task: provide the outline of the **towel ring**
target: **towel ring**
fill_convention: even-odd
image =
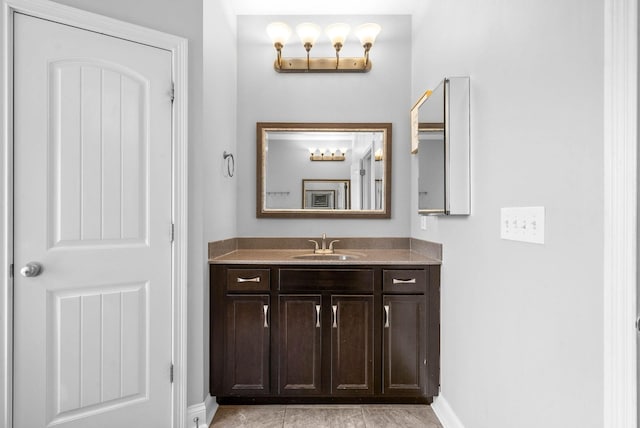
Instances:
[[[233,177],[233,176],[235,172],[235,162],[233,154],[226,151],[224,151],[223,154],[223,159],[226,160],[227,172],[229,177]]]

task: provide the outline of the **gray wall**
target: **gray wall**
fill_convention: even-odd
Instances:
[[[205,237],[203,233],[203,194],[204,182],[202,178],[205,161],[203,157],[203,123],[202,119],[203,81],[203,37],[202,0],[173,1],[169,0],[112,0],[108,1],[96,0],[55,0],[67,5],[186,38],[189,42],[189,103],[188,107],[189,119],[189,236],[188,320],[188,404],[202,403],[209,385],[205,380],[204,348],[205,344],[203,298],[206,263]]]
[[[414,17],[412,98],[416,100],[425,89],[434,87],[444,76],[467,75],[471,76],[472,216],[457,218],[428,218],[426,232],[420,229],[416,195],[411,202],[411,236],[443,243],[442,288],[442,394],[467,428],[603,427],[603,311],[602,307],[603,247],[603,2],[599,0],[483,1],[432,2]],[[499,227],[500,206],[546,206],[546,244],[540,245],[500,240]],[[417,194],[417,159],[412,160],[412,193]]]
[[[223,158],[224,150],[233,153],[238,164],[236,149],[237,50],[236,45],[236,17],[224,5],[224,1],[203,1],[203,21],[204,51],[203,124],[204,134],[202,156],[203,169],[201,182],[197,183],[201,188],[201,198],[204,212],[203,221],[203,246],[211,241],[222,240],[236,236],[236,221],[237,175],[229,178]],[[198,369],[189,367],[190,377],[189,392],[195,394],[189,398],[191,403],[201,402],[209,393],[209,287],[207,266],[204,266],[206,272],[200,271],[204,278],[204,287],[197,287],[191,295],[194,314],[189,315],[198,321],[189,326],[196,331],[191,335],[198,342],[190,345],[190,351],[196,353],[190,357],[190,362],[197,359]],[[207,249],[203,247],[189,256],[204,262],[207,256]]]
[[[409,232],[409,215],[410,193],[409,118],[411,63],[411,17],[407,15],[367,16],[297,16],[277,17],[238,15],[238,124],[237,131],[238,187],[238,236],[297,236],[320,235],[324,232],[331,236],[407,236]],[[256,191],[256,123],[271,121],[310,122],[393,122],[392,191],[392,220],[256,219],[255,195]],[[382,30],[371,52],[373,70],[366,74],[278,74],[273,69],[275,52],[266,34],[266,25],[277,20],[284,20],[291,26],[310,20],[324,27],[329,23],[345,21],[353,27],[372,20],[381,24]],[[284,51],[285,57],[302,57],[305,52],[294,32]],[[317,57],[335,55],[326,36],[322,35],[311,55]],[[352,34],[341,52],[343,56],[362,56],[362,50],[356,37]]]

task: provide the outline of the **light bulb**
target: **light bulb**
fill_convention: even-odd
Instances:
[[[363,24],[356,28],[355,32],[361,43],[364,46],[368,44],[372,47],[377,36],[381,30],[381,26],[377,24],[373,23],[367,23]]]
[[[296,26],[296,31],[302,43],[305,47],[308,51],[315,43],[321,32],[321,28],[317,25],[312,23],[302,23]]]
[[[345,41],[350,31],[350,26],[346,24],[342,23],[338,23],[327,26],[325,32],[331,41],[332,45],[337,51],[341,48]]]
[[[280,22],[273,22],[268,25],[266,29],[268,35],[271,39],[274,45],[279,44],[283,47],[287,42],[290,36],[292,31],[290,27],[286,23]]]

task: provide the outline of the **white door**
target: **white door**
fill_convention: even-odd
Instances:
[[[172,357],[171,186],[172,125],[171,102],[171,55],[168,51],[16,13],[14,21],[14,397],[14,427],[167,427],[171,425],[172,387],[169,374]],[[20,272],[32,261],[42,265],[40,275],[27,277]]]

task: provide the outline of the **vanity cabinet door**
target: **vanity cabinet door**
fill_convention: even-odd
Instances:
[[[269,372],[270,310],[268,295],[227,295],[226,302],[225,345],[226,353],[224,361],[224,387],[226,395],[243,396],[250,396],[268,394],[270,382]]]
[[[331,393],[336,396],[355,395],[360,396],[374,394],[373,363],[374,344],[373,335],[373,295],[363,296],[357,295],[355,296],[331,296],[331,328],[332,346],[331,353],[332,357],[331,372]]]
[[[322,334],[321,295],[280,295],[279,300],[279,390],[281,395],[318,395],[321,391],[321,338]]]
[[[383,303],[383,395],[412,395],[419,396],[424,394],[427,364],[426,354],[425,313],[425,302],[424,295],[384,295]]]

